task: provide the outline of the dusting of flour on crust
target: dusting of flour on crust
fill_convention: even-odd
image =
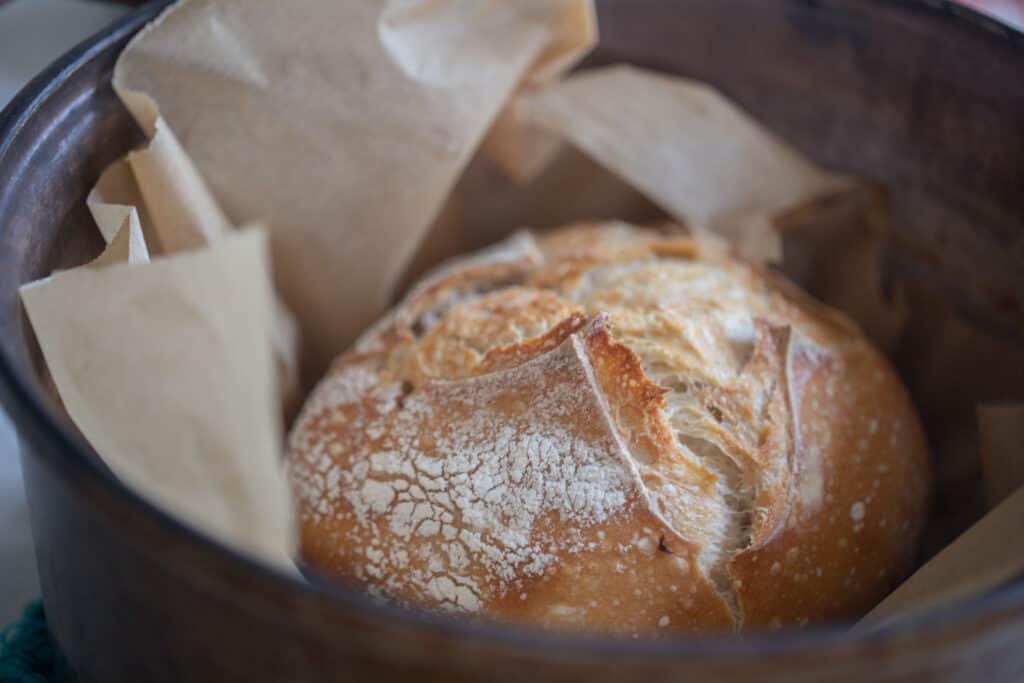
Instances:
[[[291,473],[311,522],[337,522],[337,543],[360,549],[361,558],[353,563],[356,579],[383,587],[386,594],[421,600],[464,611],[478,611],[484,601],[520,593],[522,580],[542,575],[562,553],[586,550],[585,530],[630,506],[636,477],[589,383],[584,352],[574,337],[559,348],[512,369],[456,382],[430,382],[405,397],[399,408],[396,384],[367,385],[367,370],[355,365],[336,373],[317,388],[292,437],[291,451],[305,455],[291,463]],[[415,546],[381,541],[385,527],[391,538],[416,540]],[[343,452],[351,466],[343,467],[336,461]],[[347,425],[340,433],[333,427],[339,419]]]

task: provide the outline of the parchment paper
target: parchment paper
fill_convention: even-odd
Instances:
[[[1024,574],[1024,549],[1019,541],[1022,521],[1024,521],[1024,488],[1018,490],[925,565],[884,600],[857,625],[856,630],[868,630],[886,624],[920,610],[987,592]]]
[[[902,291],[884,291],[881,253],[889,237],[889,213],[885,191],[871,183],[826,172],[768,131],[708,85],[627,66],[615,66],[581,72],[549,87],[522,93],[497,122],[503,126],[492,132],[487,141],[500,140],[499,149],[485,148],[489,158],[526,187],[509,189],[482,168],[472,169],[463,184],[475,183],[469,204],[474,226],[504,225],[512,215],[534,228],[586,217],[562,209],[582,201],[595,218],[652,218],[636,197],[640,192],[692,231],[712,231],[727,239],[744,258],[777,263],[786,274],[823,301],[848,313],[881,348],[892,351],[899,339],[909,311]],[[626,193],[579,164],[545,172],[564,139],[606,168],[613,181],[633,186]],[[609,206],[620,212],[608,215]]]
[[[120,223],[103,252],[88,265],[94,268],[121,263],[136,264],[148,263],[150,259],[148,248],[142,232],[140,221],[135,210],[127,207],[121,207],[126,209],[120,217]],[[113,214],[105,218],[110,226],[116,225],[112,220],[117,217]]]
[[[109,244],[127,216],[138,224],[138,233],[133,233],[149,252],[168,254],[202,247],[226,234],[232,228],[173,133],[159,117],[153,100],[141,93],[127,93],[123,95],[126,105],[149,138],[147,145],[115,163],[105,171],[87,199],[87,204],[102,235]],[[298,327],[291,312],[276,294],[272,337],[283,413],[288,419],[298,410],[302,398],[299,379],[298,343]]]
[[[759,260],[781,261],[781,245],[771,225],[776,216],[810,199],[845,187],[848,183],[839,176],[825,172],[768,132],[709,85],[627,66],[614,66],[585,71],[517,101],[518,118],[558,134],[630,183],[693,231],[712,231],[730,240],[742,255]]]
[[[878,627],[922,609],[988,592],[1024,574],[1024,546],[1019,541],[1024,522],[1024,456],[1024,403],[978,406],[978,430],[982,464],[991,511],[921,567],[863,619],[856,628],[864,630]]]
[[[588,0],[528,0],[515,3],[473,0],[346,0],[245,0],[189,0],[174,7],[131,43],[118,62],[114,86],[129,103],[135,90],[150,95],[234,223],[258,220],[268,223],[273,237],[276,281],[303,326],[309,378],[317,378],[327,362],[376,316],[495,116],[519,84],[548,81],[569,65],[593,42],[593,9]],[[173,163],[163,177],[175,177]]]
[[[143,262],[85,267],[59,273],[21,289],[26,310],[65,408],[77,426],[115,474],[143,495],[187,522],[234,547],[282,567],[291,567],[295,538],[289,492],[280,461],[281,426],[270,344],[273,296],[267,272],[267,244],[263,231],[248,230],[225,236],[206,249]],[[104,254],[120,247],[119,235]]]
[[[858,624],[855,630],[869,630],[892,622],[911,613],[945,603],[985,593],[1024,574],[1024,557],[1019,544],[1021,521],[1024,517],[1024,488],[1019,490],[916,572],[912,577],[892,593]]]

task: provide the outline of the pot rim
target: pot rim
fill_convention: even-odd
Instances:
[[[1024,610],[1024,580],[1019,580],[986,594],[909,614],[895,623],[850,634],[849,623],[820,624],[811,628],[750,633],[739,639],[730,634],[696,634],[657,639],[630,640],[604,635],[553,633],[520,626],[448,616],[374,602],[362,592],[337,582],[310,582],[268,566],[226,546],[173,517],[115,478],[89,444],[65,424],[35,385],[28,367],[16,360],[6,342],[0,345],[0,398],[21,435],[31,435],[34,442],[46,445],[38,451],[60,468],[69,468],[114,502],[135,509],[166,532],[208,553],[211,557],[237,567],[269,587],[363,612],[367,617],[423,628],[454,638],[475,640],[481,644],[525,648],[542,655],[581,655],[604,658],[658,657],[715,660],[759,657],[859,649],[891,639],[914,641],[939,637],[950,625],[983,624],[1002,614]],[[153,0],[72,48],[26,85],[0,113],[0,165],[1,169],[15,139],[44,103],[85,64],[132,36],[173,1]],[[1024,62],[1024,34],[978,11],[947,0],[867,0],[874,5],[884,5],[904,12],[925,13],[936,21],[966,26],[1021,49]],[[828,6],[848,6],[865,0],[827,0]],[[914,657],[915,648],[907,648],[903,657]],[[0,187],[0,196],[13,190]]]

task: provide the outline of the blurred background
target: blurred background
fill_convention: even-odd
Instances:
[[[1009,24],[1020,27],[1024,27],[1024,0],[959,0],[963,4],[996,17]]]
[[[129,10],[125,3],[78,0],[0,0],[0,108],[4,107],[22,86],[54,59],[83,39],[107,25]],[[0,411],[0,625],[16,620],[25,602],[38,594],[38,585],[19,467],[16,441],[6,417]],[[967,5],[1024,30],[1024,0],[960,0]]]

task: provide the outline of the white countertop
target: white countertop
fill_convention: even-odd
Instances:
[[[7,3],[0,0],[0,109],[4,106],[23,85],[68,49],[122,15],[127,10],[121,6],[81,0],[17,0]],[[0,626],[17,619],[25,602],[38,595],[39,589],[22,483],[15,436],[5,415],[0,411],[0,536]]]

